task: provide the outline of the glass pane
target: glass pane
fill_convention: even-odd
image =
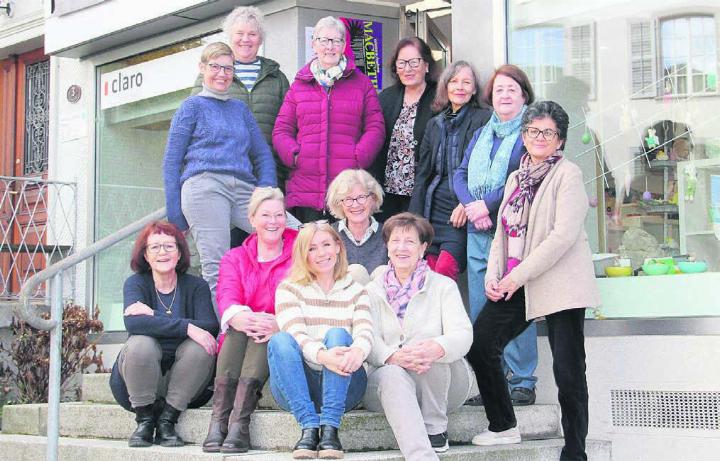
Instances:
[[[25,86],[26,90],[25,103],[25,124],[24,163],[24,175],[40,174],[47,170],[48,160],[49,107],[49,60],[38,62],[25,67]]]
[[[720,137],[717,127],[720,122],[720,97],[717,93],[718,54],[717,47],[720,42],[716,26],[720,5],[708,6],[708,2],[679,0],[639,0],[627,8],[619,8],[620,2],[578,2],[570,0],[509,0],[509,62],[517,64],[530,75],[537,97],[559,101],[571,118],[564,155],[581,166],[590,202],[598,205],[589,212],[585,227],[593,252],[612,253],[629,258],[638,274],[645,259],[686,254],[707,262],[716,284],[720,284]],[[648,305],[639,304],[624,311],[602,312],[612,317],[642,317],[654,311]],[[670,316],[708,315],[699,302],[697,308],[678,304],[664,313]],[[597,88],[593,99],[585,76],[591,73]],[[718,175],[716,195],[711,194],[710,173]],[[579,47],[577,41],[589,30],[592,37]],[[707,171],[693,176],[693,166]],[[718,237],[714,234],[713,219],[717,219]],[[663,17],[657,13],[671,11],[673,16]]]

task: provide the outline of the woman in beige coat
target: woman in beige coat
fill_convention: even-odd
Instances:
[[[389,265],[377,267],[373,279],[366,287],[371,299],[374,345],[367,360],[369,364],[368,383],[364,401],[365,409],[385,413],[405,459],[416,461],[438,460],[437,453],[448,450],[447,414],[459,408],[470,395],[471,371],[463,357],[469,349],[472,339],[472,327],[464,308],[458,287],[452,279],[431,271],[422,257],[433,237],[433,229],[429,222],[419,216],[405,212],[392,217],[383,224],[383,236],[388,249]]]
[[[561,411],[565,443],[560,460],[586,460],[585,446],[588,424],[588,394],[585,373],[584,324],[585,308],[599,305],[599,295],[595,282],[590,250],[584,228],[588,204],[580,168],[562,156],[562,148],[567,135],[568,115],[558,104],[551,101],[536,102],[528,108],[522,119],[522,137],[528,153],[522,158],[520,168],[508,178],[498,220],[498,225],[489,255],[485,286],[488,302],[474,325],[474,339],[468,358],[474,368],[490,427],[475,437],[472,442],[477,445],[491,445],[521,442],[507,385],[502,371],[501,358],[504,347],[527,328],[534,320],[544,317],[547,322],[549,342],[553,357],[553,368]]]

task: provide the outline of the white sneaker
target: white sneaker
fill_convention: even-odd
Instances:
[[[486,446],[506,444],[515,444],[521,442],[521,436],[517,426],[516,427],[500,432],[493,432],[486,430],[472,438],[472,444],[480,446]]]

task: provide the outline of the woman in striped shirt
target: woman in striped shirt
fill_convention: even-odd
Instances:
[[[326,222],[312,222],[301,228],[293,248],[293,262],[288,279],[278,286],[275,299],[276,319],[281,331],[269,340],[268,351],[272,393],[280,407],[292,412],[302,428],[302,435],[292,451],[294,459],[338,459],[343,457],[343,450],[337,435],[343,413],[355,407],[362,398],[365,391],[367,380],[363,364],[372,347],[372,323],[367,292],[348,275],[345,248],[337,232]]]

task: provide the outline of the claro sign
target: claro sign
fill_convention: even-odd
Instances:
[[[198,64],[203,47],[199,47],[146,62],[105,73],[100,76],[100,109],[107,109],[192,87],[198,74]]]

